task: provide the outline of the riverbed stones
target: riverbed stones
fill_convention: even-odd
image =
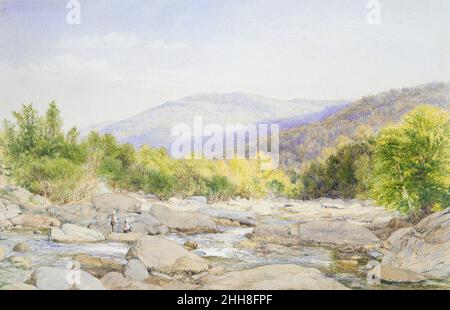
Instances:
[[[150,214],[162,222],[166,226],[168,227],[170,231],[175,231],[187,233],[200,233],[217,232],[217,227],[212,217],[194,212],[181,211],[177,211],[173,210],[161,205],[153,205],[150,211]]]
[[[82,270],[72,270],[63,268],[49,267],[41,267],[33,272],[30,278],[27,282],[42,290],[67,290],[71,289],[90,290],[104,290],[105,288],[100,280],[99,280],[90,274]],[[79,281],[77,281],[78,275],[75,273],[79,273]]]
[[[52,228],[51,233],[51,239],[56,242],[67,243],[72,243],[93,242],[97,242],[105,240],[105,237],[99,232],[95,230],[71,224],[65,223],[67,224],[63,224],[61,228]]]
[[[400,237],[390,239],[391,246],[383,258],[381,264],[385,267],[407,270],[431,278],[450,280],[450,207],[443,211],[434,213],[425,218],[416,225],[410,231],[404,231]]]
[[[45,228],[58,227],[60,226],[60,222],[58,219],[42,215],[23,214],[16,217],[15,217],[11,220],[14,226],[18,226],[24,228]]]
[[[132,280],[143,281],[149,277],[149,274],[147,268],[140,260],[136,259],[130,259],[124,268],[124,275]]]
[[[202,208],[198,210],[199,213],[222,219],[226,219],[240,223],[241,225],[254,226],[256,225],[256,220],[254,214],[249,212],[245,212],[227,209],[221,208]]]
[[[121,271],[123,267],[122,263],[112,259],[97,257],[85,254],[78,254],[71,259],[80,263],[81,268],[96,277],[99,278],[103,277],[107,273],[115,271]]]
[[[196,273],[207,271],[209,267],[206,261],[202,258],[179,245],[175,242],[159,236],[146,236],[138,239],[130,249],[127,255],[127,259],[139,259],[149,270],[153,270],[167,274],[170,274],[179,272]],[[183,257],[187,257],[187,259],[176,261]]]
[[[347,288],[333,279],[328,278],[316,269],[301,267],[297,265],[288,264],[286,265],[273,265],[263,266],[251,269],[229,272],[223,275],[212,275],[203,279],[205,284],[201,289],[218,290],[343,290]]]
[[[13,251],[23,253],[31,252],[32,250],[31,246],[28,244],[24,242],[20,242],[22,243],[18,243],[13,247]]]
[[[135,213],[140,212],[140,209],[142,202],[125,194],[119,193],[106,193],[104,194],[98,195],[92,198],[92,203],[95,208],[99,211],[106,212],[112,212],[113,210],[117,210],[124,213]]]

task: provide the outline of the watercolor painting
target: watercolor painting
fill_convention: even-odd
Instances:
[[[450,2],[446,0],[319,0],[129,0],[0,0],[0,290],[274,290],[333,290],[450,289]],[[210,301],[181,295],[180,304],[199,303],[208,306]]]

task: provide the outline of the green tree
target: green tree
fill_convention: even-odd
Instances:
[[[417,218],[423,217],[431,212],[433,208],[448,207],[450,203],[449,191],[450,183],[450,130],[449,115],[446,111],[430,106],[425,105],[418,107],[405,116],[402,123],[396,126],[383,129],[376,141],[373,164],[372,189],[372,195],[378,203],[391,207]]]

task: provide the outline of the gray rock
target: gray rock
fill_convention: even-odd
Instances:
[[[207,284],[201,289],[212,290],[345,290],[347,288],[335,280],[324,276],[321,272],[316,269],[301,267],[297,265],[271,265],[267,266],[263,266],[252,269],[230,272],[223,275],[214,275],[201,279]]]
[[[149,272],[148,274],[147,268],[140,260],[136,259],[131,259],[127,264],[124,269],[124,275],[129,278],[135,280],[139,281],[143,281],[149,277]]]
[[[206,197],[202,196],[189,196],[191,197],[186,197],[186,200],[197,202],[203,204],[207,204],[208,201]]]
[[[165,232],[167,228],[163,227],[164,226],[161,221],[149,214],[137,214],[133,216],[127,216],[131,224],[132,232],[138,232],[153,235],[161,234]]]
[[[194,212],[190,212],[176,211],[160,205],[153,205],[150,211],[150,214],[159,220],[172,231],[191,233],[213,232],[217,232],[217,227],[212,218],[212,217]]]
[[[120,193],[106,193],[93,197],[92,202],[95,208],[99,211],[107,212],[111,212],[114,210],[119,210],[119,212],[127,213],[140,212],[140,209],[142,202],[136,199]]]
[[[35,286],[20,282],[16,282],[18,283],[14,283],[3,286],[0,290],[8,290],[17,291],[26,290],[24,291],[33,290],[37,290],[37,288]]]
[[[391,243],[390,248],[384,256],[381,263],[383,267],[387,267],[393,269],[402,269],[431,278],[442,279],[449,279],[450,275],[450,207],[445,210],[434,213],[424,219],[408,231],[399,232],[397,236],[391,236],[389,243]]]
[[[256,220],[253,213],[226,209],[220,208],[202,208],[198,210],[199,213],[218,218],[227,219],[239,222],[240,224],[250,226],[256,226]]]
[[[101,282],[101,281],[84,271],[80,270],[73,270],[61,268],[49,267],[41,267],[32,273],[31,277],[28,282],[41,290],[66,290],[70,289],[91,290],[104,290],[105,288]],[[75,273],[79,273],[79,281],[77,281],[77,277]]]
[[[202,258],[185,249],[175,242],[159,236],[145,236],[138,239],[126,255],[127,259],[138,259],[146,265],[147,269],[169,274],[178,272],[197,273],[207,271],[209,267],[206,261]],[[183,257],[187,257],[189,261],[176,261]]]
[[[126,278],[120,273],[116,272],[112,272],[105,275],[101,280],[103,284],[107,289],[112,290],[156,290],[161,289],[161,287]]]
[[[347,221],[329,221],[323,220],[321,221],[314,221],[302,224],[299,225],[298,233],[298,237],[301,241],[306,242],[343,246],[361,247],[365,245],[370,245],[379,243],[379,239],[368,229],[364,227],[346,222]]]
[[[24,214],[16,217],[11,220],[13,224],[13,225],[22,227],[23,228],[42,228],[59,227],[61,222],[57,219],[42,215],[36,215]]]
[[[61,228],[52,228],[51,233],[51,239],[56,242],[66,243],[87,242],[96,242],[105,240],[105,237],[98,231],[82,227],[72,224],[63,224]]]
[[[94,217],[98,216],[98,213],[89,205],[68,205],[61,207],[57,206],[47,207],[47,214],[52,217],[57,218],[62,224],[67,223],[76,224],[81,226],[86,227],[91,223]]]
[[[13,251],[22,253],[31,252],[32,250],[30,245],[26,243],[22,242],[21,243],[17,243],[13,248]]]

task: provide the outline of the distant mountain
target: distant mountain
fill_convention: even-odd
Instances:
[[[230,124],[254,124],[264,121],[283,119],[294,117],[298,120],[305,116],[322,111],[328,107],[342,103],[342,101],[322,100],[305,100],[301,99],[287,100],[280,100],[244,93],[206,93],[186,97],[175,101],[169,101],[155,108],[150,109],[128,119],[103,126],[95,127],[102,133],[111,133],[121,142],[130,143],[138,147],[145,144],[155,147],[162,147],[169,148],[175,137],[171,137],[171,130],[174,125],[182,123],[192,126],[195,116],[201,116],[204,125],[214,123],[221,125]]]
[[[450,83],[430,83],[421,86],[391,90],[371,96],[364,97],[350,104],[339,111],[320,121],[303,125],[283,131],[280,138],[280,152],[281,164],[285,167],[298,168],[300,163],[319,157],[325,148],[336,146],[338,139],[342,136],[353,139],[364,130],[375,133],[385,126],[399,121],[402,116],[420,104],[429,104],[450,110]]]

